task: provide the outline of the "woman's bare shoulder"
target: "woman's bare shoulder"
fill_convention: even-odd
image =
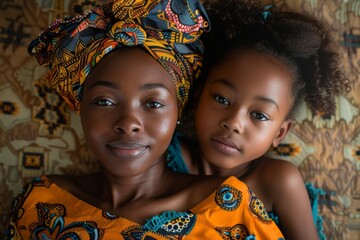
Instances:
[[[74,195],[79,195],[79,193],[84,191],[88,191],[86,186],[93,186],[97,183],[99,178],[99,174],[91,174],[78,176],[66,175],[55,174],[53,175],[46,175],[46,177],[61,188],[65,190]]]

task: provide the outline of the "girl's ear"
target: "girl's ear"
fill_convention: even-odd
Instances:
[[[277,147],[284,138],[290,129],[292,125],[292,120],[285,120],[282,124],[273,141],[273,147]]]

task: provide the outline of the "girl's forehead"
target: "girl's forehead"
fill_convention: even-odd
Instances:
[[[214,87],[218,86],[232,91],[237,95],[246,95],[270,97],[276,99],[284,98],[288,99],[292,99],[292,77],[285,65],[276,59],[267,55],[250,51],[243,51],[230,54],[221,61],[210,70],[206,83],[209,87],[214,86]]]
[[[230,76],[235,77],[240,80],[245,80],[249,78],[255,78],[252,80],[258,80],[267,79],[267,75],[275,75],[282,78],[287,79],[291,84],[292,77],[289,69],[285,63],[274,57],[257,51],[252,50],[248,51],[242,50],[240,51],[235,51],[228,54],[218,62],[211,67],[210,71],[209,76],[218,75]]]
[[[275,55],[275,53],[265,52],[255,49],[250,48],[248,49],[234,49],[233,51],[229,52],[223,56],[222,60],[217,63],[226,62],[233,62],[237,63],[241,61],[246,65],[249,59],[250,60],[261,61],[265,61],[271,63],[275,65],[284,65],[285,68],[285,63],[281,60],[280,56]]]

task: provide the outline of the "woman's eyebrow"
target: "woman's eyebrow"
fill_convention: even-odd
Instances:
[[[169,90],[169,88],[165,85],[161,83],[145,83],[147,84],[143,84],[140,88],[140,90],[149,90],[157,88],[162,88],[167,90],[168,92]]]
[[[111,88],[116,89],[118,89],[118,87],[115,83],[103,80],[99,80],[101,81],[97,81],[90,85],[89,88],[90,89],[91,89],[97,86],[102,86]]]
[[[91,89],[97,86],[102,86],[111,88],[115,89],[119,89],[118,85],[112,82],[104,80],[100,80],[95,82],[89,86],[89,89]],[[148,83],[141,85],[140,90],[148,90],[158,88],[162,88],[167,90],[168,91],[169,91],[168,87],[165,85],[161,83]]]

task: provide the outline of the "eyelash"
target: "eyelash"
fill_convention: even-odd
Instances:
[[[257,119],[261,121],[266,121],[270,120],[269,117],[262,113],[256,112],[252,112],[251,115]]]
[[[146,107],[152,109],[157,109],[163,107],[164,105],[163,103],[156,101],[147,101],[145,104]],[[157,106],[154,106],[155,105]]]
[[[218,95],[213,95],[213,97],[217,103],[218,102],[219,104],[226,105],[230,105],[230,101],[225,97]]]
[[[94,105],[95,104],[99,106],[101,106],[110,107],[115,105],[116,104],[111,101],[112,100],[104,99],[97,99],[94,101]]]
[[[116,105],[113,101],[106,99],[96,99],[95,101],[94,99],[94,104],[95,104],[102,107],[111,107]],[[158,101],[154,101],[152,100],[150,101],[146,101],[144,105],[148,108],[151,109],[156,109],[160,108],[164,106],[164,104]]]

